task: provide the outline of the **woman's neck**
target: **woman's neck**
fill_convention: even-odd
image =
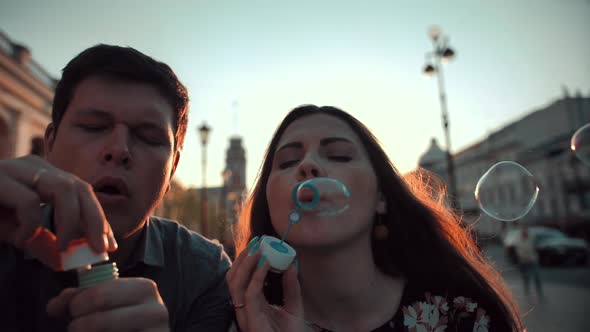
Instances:
[[[342,248],[326,250],[319,254],[317,248],[308,251],[304,248],[298,250],[300,275],[306,319],[327,329],[339,331],[368,331],[378,327],[392,317],[397,310],[403,291],[405,283],[402,277],[395,278],[387,275],[378,269],[373,260],[370,238],[365,238],[355,243],[349,243]]]

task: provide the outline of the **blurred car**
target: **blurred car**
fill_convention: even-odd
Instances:
[[[589,250],[588,243],[584,240],[569,237],[560,231],[552,228],[538,226],[528,227],[529,236],[532,236],[539,259],[541,265],[546,265],[571,264],[569,263],[584,265],[588,262]],[[515,246],[521,237],[521,228],[509,230],[503,240],[504,249],[509,259],[513,263],[517,263],[518,259],[516,253]]]

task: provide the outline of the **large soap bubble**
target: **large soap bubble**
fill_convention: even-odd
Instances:
[[[502,161],[491,167],[480,179],[477,184],[475,191],[475,196],[479,206],[482,211],[489,216],[495,219],[508,222],[518,220],[524,217],[532,208],[538,197],[539,189],[537,182],[531,173],[524,167],[517,163],[509,161]]]

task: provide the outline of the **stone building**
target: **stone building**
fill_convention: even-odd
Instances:
[[[454,156],[459,202],[468,222],[475,223],[476,230],[482,234],[497,234],[514,223],[497,222],[481,212],[474,193],[478,181],[492,166],[501,161],[514,161],[525,167],[534,177],[540,188],[538,199],[528,215],[518,222],[549,225],[565,229],[590,224],[590,167],[581,162],[570,149],[570,140],[576,130],[590,122],[590,97],[584,97],[579,93],[573,97],[568,95],[539,109],[535,110],[491,133],[485,138],[458,152]],[[439,175],[442,179],[446,179],[446,162],[444,153],[434,142],[420,160],[419,165]],[[520,183],[496,183],[493,190],[496,200],[523,199],[524,192]]]
[[[44,131],[51,118],[51,108],[56,82],[38,63],[33,60],[30,49],[13,41],[0,30],[0,159],[11,158],[33,153],[42,154]]]

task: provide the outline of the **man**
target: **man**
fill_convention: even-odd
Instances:
[[[42,331],[67,330],[76,331],[113,330],[156,331],[226,331],[232,313],[224,277],[230,263],[221,247],[176,223],[150,216],[167,191],[179,160],[187,127],[188,93],[169,67],[131,48],[98,45],[82,52],[65,67],[55,93],[51,122],[45,133],[45,159],[35,156],[0,161],[0,282],[2,330]],[[67,248],[70,241],[86,236],[92,249],[98,253],[108,251],[119,268],[120,279],[109,281],[88,289],[73,289],[72,272],[54,272],[61,265],[55,253]]]
[[[530,284],[530,278],[534,280],[537,292],[537,296],[541,298],[543,297],[542,285],[541,283],[538,264],[538,255],[535,247],[534,238],[529,235],[528,228],[526,225],[521,230],[521,236],[519,240],[515,245],[515,250],[525,292],[527,296],[531,293],[529,292]]]

